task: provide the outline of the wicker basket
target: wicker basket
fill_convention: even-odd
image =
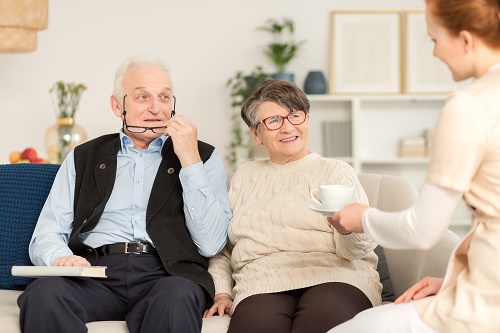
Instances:
[[[48,0],[0,0],[0,52],[8,53],[21,52],[30,52],[36,50],[37,46],[37,31],[46,29],[48,25]]]

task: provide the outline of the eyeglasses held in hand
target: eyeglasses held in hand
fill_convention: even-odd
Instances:
[[[168,127],[164,126],[151,127],[137,126],[131,126],[127,124],[126,120],[125,99],[128,95],[124,95],[123,100],[123,127],[129,131],[129,132],[136,133],[143,133],[149,130],[150,130],[154,133],[159,134],[163,134],[165,130]],[[171,117],[175,116],[176,97],[174,95],[173,98],[173,109],[171,113]]]
[[[276,115],[268,117],[258,122],[257,124],[261,123],[265,125],[267,129],[272,130],[276,130],[280,129],[283,125],[286,118],[292,125],[298,125],[303,124],[306,118],[307,111],[303,110],[295,110],[290,112],[287,116]]]

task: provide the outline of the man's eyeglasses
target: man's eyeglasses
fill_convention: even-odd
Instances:
[[[129,132],[136,133],[143,133],[149,130],[150,130],[154,133],[159,134],[163,134],[166,128],[166,126],[149,127],[137,126],[131,126],[127,124],[126,120],[125,99],[128,95],[124,95],[123,100],[123,127],[129,131]],[[176,97],[174,95],[173,97],[173,109],[171,113],[172,118],[175,114]]]
[[[267,129],[272,130],[276,130],[280,129],[283,125],[286,118],[292,125],[298,125],[303,124],[306,118],[307,111],[303,110],[298,110],[296,111],[292,111],[286,116],[276,115],[268,117],[258,122],[257,124],[261,123],[265,125]]]

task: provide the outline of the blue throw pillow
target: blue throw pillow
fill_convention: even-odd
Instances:
[[[12,277],[11,270],[12,265],[32,265],[28,253],[28,246],[40,213],[53,183],[56,174],[60,166],[56,164],[2,164],[0,168],[0,242],[2,249],[0,253],[0,289],[23,290],[33,279],[21,277]]]

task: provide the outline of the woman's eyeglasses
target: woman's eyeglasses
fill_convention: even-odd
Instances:
[[[298,110],[296,111],[292,111],[286,116],[276,115],[268,117],[258,122],[257,124],[261,123],[265,125],[267,129],[272,130],[276,130],[280,129],[283,125],[286,118],[292,125],[298,125],[303,124],[306,118],[307,111],[303,110]]]

